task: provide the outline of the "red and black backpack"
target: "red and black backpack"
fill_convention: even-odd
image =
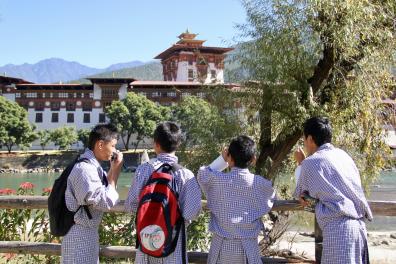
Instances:
[[[147,182],[141,190],[139,197],[139,201],[136,216],[136,232],[137,236],[136,243],[136,247],[146,254],[154,257],[161,258],[170,255],[176,248],[180,232],[182,232],[182,240],[183,262],[185,264],[186,254],[185,227],[179,204],[179,192],[177,184],[173,176],[174,172],[182,168],[179,164],[171,164],[164,163],[159,168],[154,170]]]

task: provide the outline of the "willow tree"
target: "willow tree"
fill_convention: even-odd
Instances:
[[[301,128],[305,118],[317,115],[329,116],[334,128],[334,140],[337,145],[347,149],[357,160],[366,183],[375,177],[384,163],[386,148],[383,142],[382,128],[384,120],[381,114],[382,98],[388,95],[391,85],[391,77],[390,70],[395,52],[395,18],[396,2],[392,0],[280,0],[264,1],[244,1],[248,19],[246,24],[239,26],[243,40],[239,45],[241,50],[235,55],[247,77],[245,81],[247,104],[253,113],[259,113],[259,132],[258,137],[260,152],[255,170],[274,180],[281,165],[303,134]]]

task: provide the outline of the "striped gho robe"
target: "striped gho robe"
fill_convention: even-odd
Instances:
[[[63,239],[61,248],[62,250],[62,264],[95,264],[99,263],[99,240],[98,229],[104,212],[115,206],[119,199],[119,195],[112,185],[106,186],[102,184],[102,180],[106,175],[96,158],[91,150],[87,149],[79,158],[87,158],[89,162],[81,162],[75,165],[68,178],[67,187],[65,194],[66,205],[70,211],[77,211],[74,218],[75,223]],[[93,219],[89,219],[86,212],[83,208],[77,210],[80,205],[89,205],[89,210]]]
[[[173,173],[174,178],[178,186],[179,194],[179,203],[182,215],[186,222],[186,227],[189,222],[197,217],[201,208],[201,191],[194,175],[191,171],[185,168],[182,168]],[[174,155],[167,153],[162,153],[157,156],[157,158],[141,165],[137,169],[130,188],[125,204],[125,210],[132,213],[136,213],[138,205],[140,192],[155,169],[164,163],[173,164],[178,163],[178,158]],[[137,249],[136,255],[135,264],[181,264],[183,259],[182,240],[182,234],[180,233],[176,248],[174,252],[168,256],[163,258],[157,258],[149,256]],[[187,258],[185,263],[188,263]]]
[[[315,212],[318,223],[323,233],[323,248],[321,262],[323,264],[362,264],[369,263],[367,239],[367,234],[364,220],[372,220],[372,214],[362,188],[359,172],[353,160],[347,153],[340,149],[335,148],[331,143],[321,145],[316,152],[301,162],[301,173],[298,179],[294,197],[299,198],[304,192],[308,192],[311,197],[318,199],[318,202],[315,207]]]
[[[271,182],[260,176],[250,173],[248,169],[244,169],[233,167],[229,173],[225,173],[210,167],[210,166],[200,168],[197,176],[199,184],[207,199],[207,207],[210,212],[210,218],[209,229],[213,234],[208,259],[208,263],[213,264],[219,263],[224,264],[234,263],[239,264],[247,263],[252,264],[262,263],[258,244],[258,237],[260,232],[264,227],[260,218],[271,210],[275,197],[275,193]]]

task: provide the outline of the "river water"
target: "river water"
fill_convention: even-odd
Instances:
[[[35,186],[34,191],[36,195],[41,195],[43,188],[50,187],[52,186],[53,182],[61,173],[46,173],[16,174],[12,174],[0,174],[0,189],[9,188],[16,190],[22,182],[32,182]],[[381,176],[375,184],[371,185],[369,200],[373,200],[396,201],[396,170],[389,170],[381,173]],[[374,221],[368,224],[368,230],[396,230],[396,217],[384,216],[375,216]],[[118,183],[118,189],[121,199],[125,199],[129,189],[133,175],[133,173],[121,173]]]

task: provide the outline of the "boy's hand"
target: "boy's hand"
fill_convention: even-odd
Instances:
[[[111,166],[113,166],[117,168],[122,166],[123,160],[123,156],[122,151],[121,153],[118,149],[115,153],[115,157],[114,160],[111,160]]]
[[[294,153],[294,157],[298,164],[299,165],[300,165],[302,161],[306,158],[305,154],[301,147],[297,149]]]
[[[305,207],[309,205],[309,202],[305,200],[303,195],[301,195],[299,199],[299,202],[301,206]]]

